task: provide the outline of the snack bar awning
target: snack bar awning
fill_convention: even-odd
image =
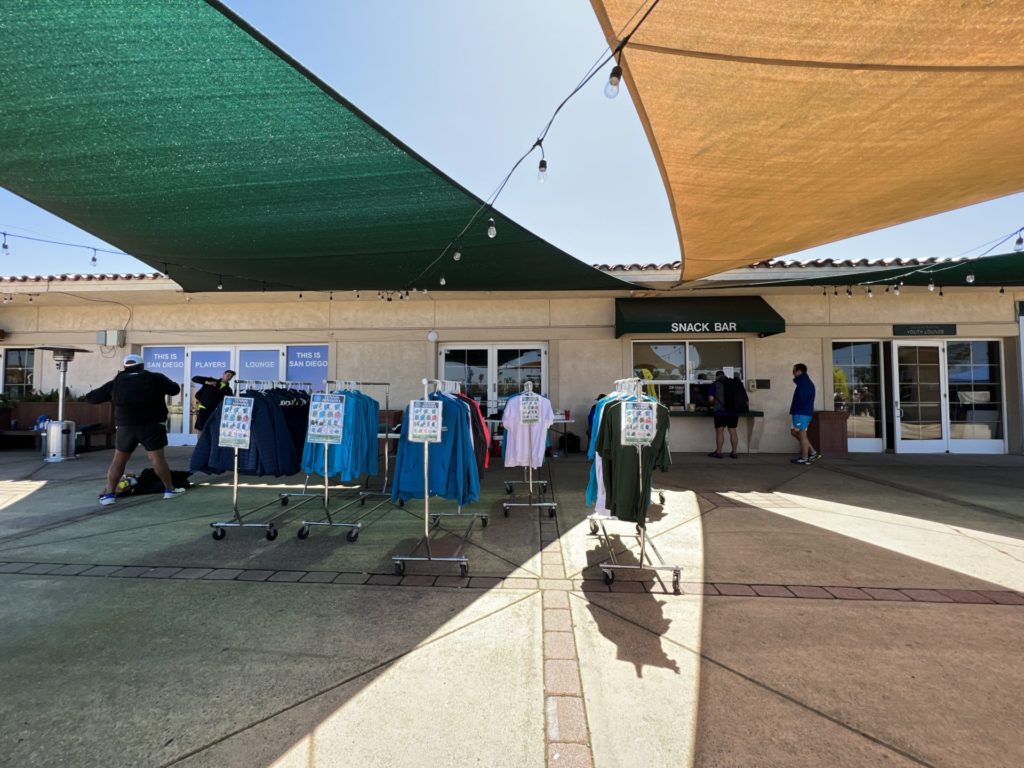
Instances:
[[[758,3],[747,0],[660,0],[625,47],[621,64],[663,176],[682,248],[682,279],[693,279],[1024,190],[1024,135],[1019,122],[1024,110],[1024,29],[1019,2],[973,2],[918,0],[811,3],[794,0]],[[614,49],[653,4],[634,0],[590,0],[610,44]]]
[[[145,0],[129,3],[113,1],[9,0],[0,18],[0,97],[5,115],[0,124],[0,185],[165,272],[187,291],[394,289],[466,290],[621,289],[628,285],[581,262],[496,212],[485,210],[461,240],[461,261],[441,254],[481,206],[481,200],[441,173],[215,0]],[[489,217],[495,220],[497,237],[487,237]],[[338,30],[341,39],[359,30]]]
[[[675,334],[686,335],[754,333],[764,337],[785,332],[785,321],[763,298],[755,296],[727,297],[651,298],[617,298],[615,302],[615,334],[617,338],[630,333]]]

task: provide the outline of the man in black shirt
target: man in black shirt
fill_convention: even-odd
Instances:
[[[107,473],[107,483],[100,497],[100,505],[115,504],[115,490],[136,447],[141,443],[146,451],[154,470],[164,486],[164,498],[169,499],[184,492],[185,488],[175,488],[163,450],[168,441],[165,424],[168,416],[166,397],[180,393],[180,386],[162,374],[145,370],[140,355],[130,354],[124,358],[124,370],[116,375],[114,379],[87,394],[86,401],[94,404],[112,401],[114,405],[116,431],[114,456]]]
[[[201,385],[195,396],[195,400],[197,404],[194,429],[197,433],[202,431],[209,417],[225,397],[233,395],[233,391],[230,386],[230,382],[235,377],[235,372],[231,370],[226,370],[219,379],[205,376],[193,376],[192,382]]]

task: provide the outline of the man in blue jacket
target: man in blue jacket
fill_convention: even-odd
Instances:
[[[792,421],[791,434],[800,443],[801,451],[801,456],[790,460],[796,464],[805,465],[810,464],[819,459],[820,455],[809,442],[807,431],[813,416],[816,391],[815,386],[807,374],[807,366],[802,363],[796,363],[793,368],[793,372],[795,388],[790,411]]]

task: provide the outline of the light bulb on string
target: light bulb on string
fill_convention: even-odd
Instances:
[[[355,298],[357,301],[360,300],[360,292],[361,291],[357,290],[355,292]]]
[[[873,298],[874,296],[873,290],[870,286],[867,289],[867,297],[869,298]]]
[[[895,296],[899,296],[901,291],[901,286],[898,284],[893,287],[893,292]]]
[[[460,245],[455,245],[452,257],[453,261],[457,262],[461,261],[462,257],[462,251]]]
[[[836,297],[838,297],[838,287],[836,286],[834,286],[834,291],[833,295]]]
[[[1005,287],[1001,287],[999,292],[1001,295],[1005,294]]]
[[[622,68],[617,63],[611,71],[608,82],[604,89],[604,93],[607,98],[613,99],[618,95],[620,82],[622,75]]]
[[[298,294],[298,298],[300,301],[303,297],[303,293],[301,290]]]
[[[853,295],[852,287],[848,286],[846,290],[846,297],[852,299]]]
[[[488,223],[487,232],[487,236],[492,239],[496,237],[497,231],[494,218],[489,218]]]
[[[9,246],[7,242],[7,232],[2,233],[3,237],[2,248],[2,255],[6,257],[6,256],[10,256],[10,251]]]
[[[823,287],[823,294],[822,292],[823,297],[827,297],[827,288],[825,287]]]
[[[216,288],[218,291],[222,291],[224,288],[223,281],[222,283],[222,279],[219,275],[218,278],[218,282]]]
[[[333,291],[330,291],[329,294],[329,301],[333,301]]]
[[[972,272],[968,272],[965,279],[968,284],[973,284],[975,281],[975,276],[973,272],[972,270]]]
[[[939,297],[943,297],[944,295],[943,287],[941,285],[939,288]]]
[[[1024,235],[1018,234],[1013,247],[1015,252],[1019,252],[1024,251]]]
[[[96,249],[92,249],[92,256],[90,262],[91,266],[95,267],[97,264],[97,260]]]
[[[439,283],[441,286],[445,286],[447,282],[446,279],[443,274],[442,274],[440,278]]]
[[[546,159],[542,158],[539,162],[538,168],[538,172],[537,176],[538,182],[543,183],[546,179],[547,169],[548,165]]]
[[[930,292],[934,292],[935,288],[936,287],[933,279],[930,279],[928,283],[928,289]]]

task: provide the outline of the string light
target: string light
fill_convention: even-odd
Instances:
[[[610,99],[614,99],[618,95],[620,82],[622,75],[622,67],[617,63],[612,69],[610,73],[609,80],[605,87],[604,92],[605,96]]]
[[[973,271],[969,272],[968,272],[965,279],[968,284],[973,284],[975,281],[975,276],[973,272]]]
[[[441,286],[445,286],[447,282],[445,276],[442,274],[440,278],[439,283]]]
[[[901,291],[901,287],[898,283],[893,288],[893,292],[895,296],[900,296]]]
[[[1005,294],[1005,287],[1001,287],[999,292],[1001,295]]]
[[[873,289],[870,287],[868,287],[867,292],[867,297],[869,298],[873,298],[874,296]]]
[[[461,245],[456,245],[454,249],[452,258],[454,262],[460,262],[462,258],[462,254]]]
[[[834,290],[833,296],[838,297],[838,290],[837,286],[833,286]]]
[[[90,262],[91,266],[96,267],[98,262],[97,258],[96,249],[94,249],[96,248],[92,249],[92,256]]]
[[[846,290],[846,297],[850,299],[854,298],[853,297],[853,294],[852,287],[848,286]]]
[[[333,301],[333,291],[330,291],[329,294],[329,301]]]
[[[827,297],[827,287],[824,287],[823,285],[823,294],[822,292],[823,297]]]
[[[546,159],[543,158],[539,161],[537,178],[540,183],[544,183],[546,177],[548,165]]]
[[[10,250],[7,241],[7,233],[3,231],[2,255],[6,257],[10,255]]]
[[[930,292],[934,292],[936,286],[935,285],[934,279],[929,279],[928,285],[928,289]]]
[[[1019,233],[1016,239],[1013,247],[1015,252],[1019,252],[1024,251],[1024,235]]]
[[[939,297],[943,297],[944,295],[943,287],[941,285],[939,288]]]
[[[218,276],[218,282],[216,288],[218,291],[222,291],[224,288],[223,282],[221,276]]]
[[[487,236],[492,239],[496,238],[497,231],[494,218],[489,218],[488,223],[487,232]]]

